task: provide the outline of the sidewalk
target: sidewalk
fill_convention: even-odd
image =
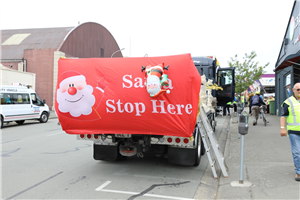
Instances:
[[[50,114],[49,119],[53,119],[57,118],[56,113],[55,115],[55,111],[50,111]]]
[[[248,183],[252,186],[246,187],[240,184],[234,184],[240,187],[232,186],[232,182],[238,182],[240,178],[240,155],[241,139],[238,139],[238,126],[236,114],[233,114],[230,119],[230,129],[228,133],[223,130],[218,142],[222,147],[222,138],[226,137],[226,143],[224,155],[226,163],[229,169],[228,173],[230,177],[224,178],[222,174],[218,180],[213,178],[211,168],[208,166],[205,172],[205,176],[202,181],[196,194],[195,199],[300,199],[300,183],[295,181],[295,173],[289,138],[280,136],[280,117],[267,114],[266,116],[269,122],[265,128],[262,119],[258,119],[258,125],[253,126],[251,115],[249,122],[249,129],[248,133],[245,137],[244,162],[244,183]]]

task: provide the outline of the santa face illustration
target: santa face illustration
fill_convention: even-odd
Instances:
[[[154,66],[152,66],[150,65],[146,67],[142,66],[142,72],[145,70],[146,79],[145,84],[147,91],[150,95],[150,97],[154,98],[159,96],[165,93],[169,94],[170,92],[170,90],[163,89],[162,87],[165,86],[169,86],[168,77],[169,76],[164,73],[164,69],[168,70],[169,65],[168,67],[167,65],[165,68],[164,64],[165,63]]]
[[[158,93],[161,89],[161,85],[159,77],[155,75],[148,75],[147,80],[147,90],[150,95],[154,95]]]
[[[93,110],[92,108],[95,103],[95,98],[93,94],[93,87],[89,85],[87,85],[85,76],[81,75],[77,75],[66,78],[60,82],[59,87],[59,89],[57,89],[57,96],[58,108],[60,112],[67,113],[69,112],[71,116],[76,117],[78,117],[82,115],[87,115],[91,114]]]

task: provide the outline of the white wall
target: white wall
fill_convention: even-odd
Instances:
[[[4,65],[0,64],[0,84],[3,85],[12,85],[18,83],[19,83],[22,85],[28,85],[34,90],[35,90],[36,80],[36,75],[35,73],[23,72],[15,70],[13,70],[3,66]]]

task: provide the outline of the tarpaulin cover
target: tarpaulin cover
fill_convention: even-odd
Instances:
[[[73,59],[60,59],[58,63],[58,77],[55,98],[55,109],[63,130],[69,134],[132,134],[165,135],[187,137],[192,135],[196,122],[200,88],[201,84],[201,77],[194,65],[190,54],[184,54],[182,55],[155,57],[121,58],[95,58]],[[152,98],[147,91],[144,84],[145,80],[145,71],[141,72],[142,66],[155,66],[163,63],[165,66],[169,65],[169,69],[163,72],[168,75],[169,81],[169,86],[164,88],[170,90],[169,94],[165,93],[158,97]]]

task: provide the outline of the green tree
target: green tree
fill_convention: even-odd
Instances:
[[[249,56],[249,54],[245,53],[245,55],[242,61],[239,61],[237,53],[233,59],[232,56],[228,62],[228,63],[230,67],[235,67],[235,82],[236,86],[235,89],[236,93],[240,93],[245,91],[251,85],[256,81],[254,80],[258,80],[262,74],[267,73],[263,70],[270,64],[268,63],[263,66],[259,66],[259,62],[255,62],[254,60],[257,56],[256,52],[252,51]]]

